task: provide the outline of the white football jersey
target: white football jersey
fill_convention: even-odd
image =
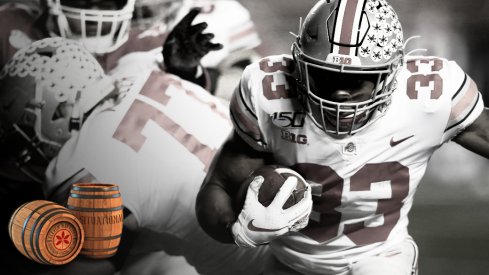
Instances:
[[[234,245],[222,244],[209,237],[200,227],[197,221],[195,211],[195,199],[215,152],[229,134],[232,128],[227,109],[215,98],[200,87],[177,77],[157,70],[141,70],[137,73],[128,67],[112,73],[117,80],[121,95],[120,102],[111,106],[103,106],[88,118],[78,135],[73,136],[65,145],[48,167],[46,192],[53,198],[66,195],[71,183],[89,180],[93,182],[112,183],[118,184],[124,206],[132,212],[141,228],[164,234],[170,234],[181,240],[180,249],[199,272],[206,274],[251,274],[260,267],[248,263],[262,260],[264,249],[252,251],[241,249]],[[215,255],[215,261],[208,261],[209,255]]]
[[[343,271],[353,262],[363,257],[379,253],[405,240],[408,235],[408,214],[413,202],[413,197],[433,152],[473,122],[483,110],[482,98],[473,80],[464,73],[455,62],[435,57],[408,57],[396,80],[397,86],[389,106],[385,113],[368,127],[357,134],[336,140],[319,129],[305,112],[298,100],[293,74],[294,64],[289,55],[270,56],[247,67],[241,80],[240,89],[236,91],[231,102],[231,116],[237,133],[257,150],[272,152],[279,163],[289,166],[299,172],[311,183],[314,203],[308,227],[297,233],[290,233],[271,243],[272,251],[279,260],[306,274],[328,274]]]

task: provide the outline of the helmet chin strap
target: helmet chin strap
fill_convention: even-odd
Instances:
[[[75,99],[75,103],[74,103],[69,122],[69,127],[70,135],[72,135],[79,131],[81,128],[83,120],[83,112],[80,107],[80,102],[81,94],[82,93],[78,92]]]
[[[66,17],[61,11],[61,8],[58,3],[55,8],[53,13],[57,16],[58,30],[60,33],[58,34],[62,37],[70,37],[72,34],[71,30],[69,27],[68,21]]]
[[[49,164],[50,158],[38,147],[41,145],[42,141],[41,141],[35,137],[33,138],[29,137],[17,124],[13,124],[14,132],[20,135],[24,140],[26,145],[21,147],[20,153],[15,157],[15,164],[23,174],[24,174],[29,178],[38,183],[44,183],[44,176],[41,171],[36,171],[35,166],[39,166],[41,168],[45,168]]]

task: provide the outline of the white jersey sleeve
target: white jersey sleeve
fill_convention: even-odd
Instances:
[[[450,140],[472,123],[477,119],[484,109],[484,105],[481,93],[480,93],[476,84],[454,61],[446,61],[448,73],[447,81],[449,81],[448,86],[453,88],[448,93],[450,100],[450,113],[444,133],[443,138],[443,142]]]
[[[272,120],[279,125],[283,125],[287,124],[296,125],[305,117],[303,112],[298,113],[293,110],[297,108],[296,92],[293,79],[290,71],[293,67],[292,60],[289,55],[279,55],[264,58],[248,66],[245,70],[241,78],[239,86],[235,91],[231,100],[230,107],[231,118],[236,132],[255,149],[261,151],[271,151],[271,146],[275,141],[273,136],[268,135],[268,126],[274,125],[263,126],[270,123]],[[284,112],[276,112],[281,109]]]

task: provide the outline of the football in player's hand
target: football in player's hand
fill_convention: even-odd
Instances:
[[[286,209],[294,205],[303,198],[306,188],[305,180],[295,171],[287,167],[279,165],[267,165],[252,172],[245,180],[239,189],[236,202],[237,202],[237,210],[241,210],[243,207],[249,185],[257,176],[261,176],[265,179],[259,190],[258,196],[258,200],[264,207],[269,206],[288,177],[294,177],[298,178],[296,187],[290,196],[284,204],[282,209]]]

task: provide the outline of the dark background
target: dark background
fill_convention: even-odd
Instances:
[[[417,242],[420,250],[419,268],[420,274],[439,275],[451,274],[456,275],[489,275],[489,170],[489,161],[465,150],[455,143],[449,143],[436,152],[428,168],[427,174],[419,187],[410,216],[410,232]],[[390,0],[389,2],[397,12],[403,27],[405,39],[416,34],[423,37],[409,45],[408,49],[423,48],[429,49],[424,55],[436,55],[455,60],[477,83],[480,91],[484,94],[487,107],[489,102],[489,70],[485,67],[489,62],[489,1],[477,0],[451,1],[443,0]],[[249,9],[263,41],[259,51],[264,54],[272,54],[289,53],[294,38],[289,32],[298,33],[299,17],[304,17],[317,0],[241,0],[242,4]]]

